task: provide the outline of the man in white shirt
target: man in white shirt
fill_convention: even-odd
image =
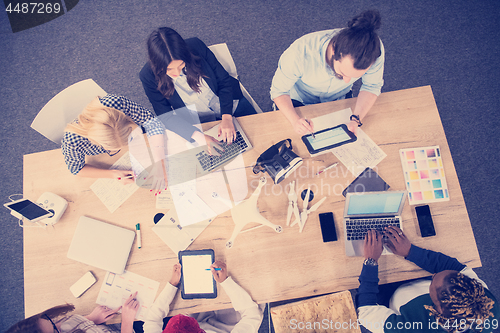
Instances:
[[[376,32],[380,25],[380,14],[376,11],[366,11],[352,19],[348,24],[348,28],[321,31],[308,34],[296,40],[281,56],[271,86],[271,98],[293,126],[297,133],[304,135],[314,131],[312,124],[297,114],[294,107],[331,101],[345,98],[348,93],[352,96],[351,87],[360,77],[363,81],[348,129],[356,134],[356,128],[362,125],[361,121],[373,105],[381,91],[383,84],[383,72],[385,55],[384,48]]]
[[[263,312],[259,307],[251,298],[249,294],[228,276],[226,265],[220,261],[216,261],[211,267],[214,278],[223,288],[230,299],[234,309],[213,311],[196,314],[191,314],[189,317],[181,315],[174,316],[169,322],[163,332],[167,333],[172,332],[182,332],[178,327],[186,327],[185,332],[228,333],[248,333],[257,332],[261,324],[263,316]],[[172,277],[149,310],[143,328],[145,333],[162,333],[163,318],[167,316],[170,304],[174,298],[180,282],[181,270],[181,264],[176,264],[173,268]],[[215,268],[220,268],[220,270],[215,270]],[[193,321],[193,317],[197,322]]]

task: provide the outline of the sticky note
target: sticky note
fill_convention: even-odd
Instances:
[[[422,192],[413,192],[414,196],[414,200],[419,201],[423,200],[422,199]]]
[[[424,198],[427,200],[429,200],[433,199],[433,192],[431,191],[424,191],[423,194],[424,194]]]
[[[432,180],[433,187],[436,188],[441,188],[442,186],[441,180],[439,179],[434,179],[436,180]]]

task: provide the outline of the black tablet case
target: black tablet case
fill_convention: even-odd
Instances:
[[[347,193],[355,192],[358,193],[376,191],[384,191],[389,189],[391,187],[372,169],[368,167],[348,186],[348,187],[344,189],[342,193],[345,198]]]
[[[212,278],[213,283],[213,287],[214,293],[212,294],[185,294],[184,289],[183,281],[183,277],[181,274],[181,283],[180,287],[181,291],[181,298],[184,299],[204,299],[202,298],[209,299],[216,298],[217,296],[217,287],[216,282],[214,278]],[[191,255],[202,254],[210,254],[212,257],[212,261],[215,256],[214,253],[213,249],[206,249],[204,250],[191,250],[179,251],[178,254],[179,261],[182,266],[182,262],[181,258],[183,254]]]

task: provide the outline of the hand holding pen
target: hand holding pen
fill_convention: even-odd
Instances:
[[[220,261],[215,261],[211,266],[212,273],[214,277],[215,280],[219,283],[221,283],[225,281],[228,275],[227,271],[227,267],[226,264]],[[221,270],[216,270],[219,268]]]
[[[314,136],[314,127],[312,121],[305,118],[299,118],[294,124],[294,128],[297,133],[301,135],[313,134]]]
[[[114,178],[116,179],[125,185],[130,184],[135,182],[135,177],[132,170],[121,170],[115,169],[113,170],[112,170]]]

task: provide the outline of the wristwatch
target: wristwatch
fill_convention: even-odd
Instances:
[[[367,258],[367,260],[366,258],[363,264],[369,266],[378,266],[378,265],[377,261],[371,258]]]
[[[362,125],[362,124],[358,115],[354,115],[354,114],[350,116],[350,120],[353,121],[357,122],[358,123],[358,127],[361,127]]]

